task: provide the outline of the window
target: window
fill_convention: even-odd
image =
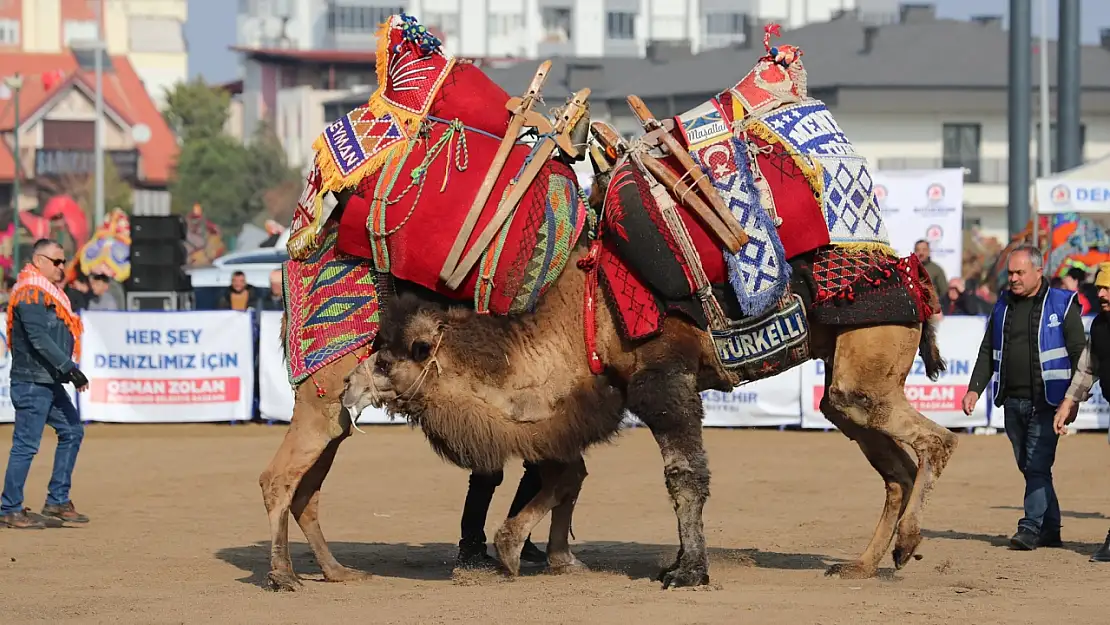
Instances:
[[[0,46],[18,46],[20,43],[20,21],[12,19],[0,19]]]
[[[428,28],[436,31],[446,40],[452,40],[458,37],[459,31],[459,13],[448,13],[426,12],[421,19],[422,23]]]
[[[746,33],[746,25],[747,17],[744,13],[729,12],[705,13],[705,34],[712,36],[717,36],[724,35],[728,36],[743,35]]]
[[[546,7],[542,9],[541,16],[544,33],[543,41],[547,43],[569,43],[573,36],[572,21],[573,17],[571,8],[558,8]]]
[[[943,124],[942,133],[943,148],[942,167],[947,168],[966,168],[970,172],[965,178],[966,182],[977,183],[981,181],[980,147],[981,137],[981,125],[974,123]]]
[[[524,27],[524,16],[521,14],[509,13],[504,14],[490,13],[488,20],[488,36],[493,37],[505,37],[512,36],[522,31]]]
[[[49,150],[93,150],[95,146],[95,121],[50,120],[48,119],[42,121],[42,148]]]
[[[609,39],[620,40],[631,40],[635,39],[635,24],[636,14],[629,12],[609,12],[607,15],[607,35]]]
[[[332,32],[341,33],[375,33],[380,25],[393,15],[401,13],[404,7],[400,6],[358,6],[330,5],[328,12],[328,27]]]
[[[1056,122],[1050,122],[1049,133],[1050,173],[1060,172],[1058,153]],[[1036,154],[1033,155],[1036,161],[1036,168],[1035,175],[1040,175],[1041,163],[1041,147],[1040,143],[1041,135],[1041,126],[1039,121],[1036,126]],[[1086,138],[1086,125],[1081,123],[1079,130],[1079,151],[1082,163],[1084,159]]]
[[[175,19],[158,17],[130,16],[128,22],[130,51],[137,53],[185,53],[185,39],[183,33],[183,23]]]
[[[98,33],[97,22],[92,20],[79,21],[77,20],[66,20],[63,25],[63,45],[69,46],[75,41],[96,41],[98,38]]]

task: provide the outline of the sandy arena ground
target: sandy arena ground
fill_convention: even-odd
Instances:
[[[377,575],[365,584],[325,585],[299,530],[291,521],[295,567],[307,578],[303,592],[277,595],[260,588],[268,567],[268,529],[256,479],[285,433],[283,426],[141,426],[91,425],[74,479],[73,500],[94,519],[88,527],[39,531],[0,530],[0,598],[6,622],[171,623],[721,623],[856,624],[1106,622],[1106,590],[1110,567],[1086,561],[1107,532],[1110,504],[1109,451],[1105,434],[1078,435],[1062,440],[1056,468],[1064,515],[1066,547],[1019,554],[1004,547],[1018,517],[1023,486],[1005,437],[966,436],[926,510],[923,558],[900,572],[861,582],[824,578],[825,565],[858,555],[869,539],[884,495],[881,483],[854,444],[838,434],[737,430],[707,430],[713,493],[705,514],[713,584],[708,590],[661,591],[649,578],[676,549],[675,521],[663,487],[659,454],[646,430],[629,431],[614,445],[595,449],[587,459],[590,474],[579,502],[575,525],[577,555],[593,572],[564,577],[530,574],[512,583],[492,574],[452,580],[450,573],[467,473],[438,461],[417,431],[398,426],[373,428],[345,442],[324,489],[322,523],[339,561]],[[47,435],[28,484],[28,506],[41,507],[54,445],[52,432]],[[491,535],[505,513],[521,470],[511,467],[493,505],[487,531]],[[0,426],[0,452],[6,460],[12,429]],[[546,536],[546,521],[535,534]]]

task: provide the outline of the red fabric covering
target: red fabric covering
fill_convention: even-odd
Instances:
[[[785,256],[788,261],[800,255],[830,244],[828,228],[811,186],[796,162],[782,146],[769,143],[753,135],[752,140],[760,148],[768,149],[768,153],[761,152],[758,157],[760,170],[770,187],[777,214],[783,221],[777,232],[784,248]]]
[[[422,189],[417,184],[402,195],[412,179],[411,174],[424,160],[428,151],[448,130],[447,124],[432,125],[431,136],[418,144],[400,168],[400,173],[388,197],[390,201],[399,200],[386,209],[385,232],[393,232],[384,241],[388,250],[389,271],[395,277],[415,283],[457,300],[473,300],[478,274],[476,267],[456,291],[449,290],[439,278],[439,273],[498,146],[499,140],[470,131],[465,132],[465,152],[457,135],[429,165]],[[512,271],[514,265],[527,261],[536,244],[536,230],[543,217],[550,177],[563,176],[573,185],[574,175],[570,167],[550,160],[543,167],[518,206],[493,276],[495,287],[489,309],[496,314],[506,314],[514,294],[511,285],[519,285],[524,277]],[[377,181],[392,168],[387,164],[379,172],[364,179],[343,212],[337,249],[342,253],[367,258],[373,257],[367,231],[368,219]],[[529,151],[528,146],[516,146],[512,151],[471,236],[467,250],[491,218],[510,180],[518,174]]]
[[[457,118],[467,126],[501,137],[505,135],[512,115],[505,105],[511,97],[480,69],[469,63],[459,60],[446,78],[434,99],[429,110],[429,115],[450,121]]]

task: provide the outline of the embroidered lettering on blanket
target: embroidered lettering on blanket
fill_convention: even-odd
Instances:
[[[776,307],[761,317],[731,323],[729,329],[711,332],[721,364],[728,369],[743,371],[742,379],[749,380],[759,379],[786,370],[808,359],[809,326],[801,297],[794,293],[780,301]]]
[[[849,245],[889,249],[889,238],[874,191],[874,182],[865,159],[858,154],[824,103],[819,100],[811,99],[779,108],[750,121],[752,130],[761,136],[772,138],[810,164],[810,183],[822,202],[822,209],[833,245]]]
[[[720,124],[721,132],[704,138],[690,149],[691,155],[710,179],[720,195],[749,237],[749,242],[735,254],[724,251],[730,281],[741,308],[748,315],[760,315],[782,297],[787,287],[790,273],[781,241],[769,216],[762,204],[755,186],[747,154],[742,143],[734,137],[727,125]],[[714,100],[679,117],[684,133],[689,128],[713,128],[715,119],[724,119]]]

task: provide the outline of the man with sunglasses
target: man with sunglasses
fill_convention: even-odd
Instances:
[[[71,381],[79,391],[87,390],[89,381],[75,365],[80,356],[81,321],[61,287],[64,277],[65,256],[60,245],[48,239],[39,239],[33,246],[31,263],[22,270],[12,291],[8,308],[7,337],[11,359],[11,399],[15,413],[12,445],[0,497],[0,524],[14,529],[41,529],[49,523],[87,523],[89,518],[77,512],[69,496],[73,471],[84,432],[83,426],[63,384]],[[44,428],[48,424],[55,429],[58,441],[46,502],[41,515],[33,515],[24,505],[23,491],[32,461],[39,448]]]

